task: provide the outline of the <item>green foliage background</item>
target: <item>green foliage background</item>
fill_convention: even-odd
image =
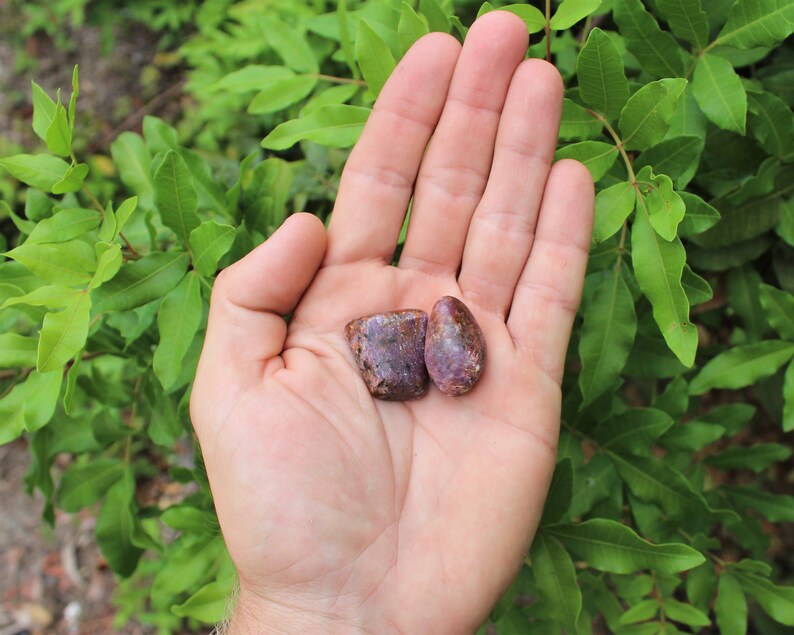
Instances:
[[[209,297],[215,273],[266,239],[290,212],[307,209],[327,220],[341,169],[386,78],[409,46],[427,31],[448,31],[460,39],[478,14],[502,8],[520,15],[532,35],[531,57],[551,56],[567,84],[558,156],[583,160],[597,181],[597,211],[591,259],[566,371],[559,461],[541,527],[523,570],[490,617],[499,633],[589,633],[603,625],[618,634],[697,632],[710,626],[730,635],[747,632],[784,633],[794,626],[792,563],[768,559],[770,535],[794,522],[794,496],[773,493],[775,467],[792,456],[786,443],[754,441],[757,425],[777,426],[780,441],[794,426],[794,48],[786,39],[794,30],[794,5],[788,0],[575,0],[525,4],[383,0],[215,0],[183,3],[149,0],[124,11],[163,35],[166,47],[178,42],[194,105],[174,126],[147,116],[141,134],[125,132],[97,155],[81,156],[80,129],[75,127],[79,77],[56,96],[32,85],[33,127],[43,147],[0,159],[0,368],[0,443],[27,436],[33,461],[26,484],[46,497],[45,518],[52,523],[54,509],[96,508],[98,544],[120,580],[118,622],[134,617],[165,632],[222,619],[234,578],[188,418],[188,400],[205,327]],[[27,29],[58,33],[62,24],[113,18],[114,2],[26,2]],[[135,491],[154,478],[180,482],[192,493],[166,509],[140,505]],[[52,463],[63,452],[74,458],[62,474]]]

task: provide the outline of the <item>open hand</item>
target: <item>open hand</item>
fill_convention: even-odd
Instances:
[[[344,170],[328,233],[316,216],[295,214],[266,242],[220,275],[213,293],[207,337],[190,405],[225,540],[240,574],[241,595],[232,624],[233,633],[461,633],[476,631],[521,565],[537,527],[555,462],[564,357],[582,287],[592,224],[593,186],[588,170],[574,160],[552,164],[564,91],[557,70],[541,60],[524,60],[528,34],[522,21],[507,12],[492,12],[475,22],[462,48],[452,36],[435,33],[424,37],[408,52],[381,93],[365,129]],[[429,309],[443,294],[463,298],[482,327],[489,348],[485,372],[471,393],[449,398],[432,386],[424,399],[406,402],[376,401],[369,395],[344,338],[344,324],[361,315],[406,308]],[[391,261],[411,196],[413,201],[407,239],[397,268]],[[288,326],[281,316],[294,312]]]

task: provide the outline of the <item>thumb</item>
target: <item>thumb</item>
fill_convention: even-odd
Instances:
[[[211,390],[199,394],[222,390],[225,398],[262,380],[265,362],[281,353],[287,329],[283,316],[294,309],[316,274],[325,252],[326,234],[321,220],[308,213],[293,214],[270,238],[242,259],[221,272],[216,279],[212,294],[207,332],[195,383]]]

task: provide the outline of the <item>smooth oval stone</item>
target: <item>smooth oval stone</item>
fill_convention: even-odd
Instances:
[[[425,343],[425,362],[430,377],[442,393],[453,396],[465,394],[473,388],[484,370],[486,355],[486,342],[480,326],[467,306],[457,298],[446,296],[438,300],[434,306],[430,315]]]
[[[427,314],[420,310],[403,310],[376,314],[359,318],[348,323],[345,327],[345,334],[367,387],[374,397],[385,400],[400,401],[416,399],[426,394],[429,383],[424,360],[425,338],[428,320]]]

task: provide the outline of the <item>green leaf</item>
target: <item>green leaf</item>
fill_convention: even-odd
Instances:
[[[53,187],[62,180],[69,170],[70,166],[62,159],[45,154],[32,155],[26,154],[17,155],[0,159],[0,167],[4,168],[13,176],[27,185],[48,192],[53,192]]]
[[[221,224],[214,221],[206,221],[191,232],[189,240],[195,270],[200,274],[206,276],[211,276],[215,274],[219,261],[229,250],[234,242],[235,228],[229,225]]]
[[[733,6],[727,22],[714,43],[729,44],[734,47],[745,49],[756,47],[773,46],[787,37],[794,31],[794,5],[788,0],[738,0]]]
[[[613,11],[614,17],[628,49],[637,59],[644,70],[654,77],[682,77],[686,72],[681,48],[673,37],[666,31],[662,31],[654,17],[645,9],[641,0],[623,0],[614,4]]]
[[[593,519],[576,525],[559,525],[548,527],[544,531],[561,541],[564,545],[582,558],[593,568],[610,573],[627,574],[644,569],[652,569],[661,573],[674,573],[693,568],[705,561],[704,555],[681,543],[653,544],[639,537],[632,529],[615,521],[604,519]]]
[[[688,299],[690,306],[695,306],[707,302],[713,298],[714,293],[708,281],[693,272],[689,266],[685,265],[682,277],[682,284]]]
[[[88,286],[89,291],[95,289],[114,277],[119,270],[123,263],[123,259],[120,245],[101,242],[96,245],[98,256],[97,268]]]
[[[708,43],[709,27],[706,13],[702,10],[700,0],[657,0],[657,6],[662,15],[668,23],[675,35],[691,43],[698,49],[704,49]]]
[[[336,14],[338,26],[340,46],[346,63],[355,79],[360,79],[360,73],[358,67],[355,62],[353,43],[350,32],[347,5],[347,0],[338,0]]]
[[[773,327],[783,339],[794,340],[794,295],[770,285],[761,284],[756,288],[756,292],[760,291],[759,299],[769,325]]]
[[[45,316],[40,334],[36,366],[39,372],[46,372],[62,368],[69,361],[84,347],[87,338],[91,305],[91,296],[87,293],[80,293],[73,301],[60,311],[56,312],[50,312]]]
[[[55,116],[56,104],[39,85],[32,81],[31,84],[32,89],[33,115],[32,127],[37,136],[46,142],[47,136],[47,131]]]
[[[72,135],[66,109],[61,103],[59,98],[51,121],[46,131],[46,136],[45,140],[48,148],[52,153],[64,157],[70,157],[71,151]]]
[[[142,129],[146,145],[151,154],[155,154],[173,149],[179,148],[178,134],[177,130],[160,119],[150,115],[145,115],[143,120]]]
[[[595,454],[585,466],[576,468],[572,498],[568,511],[569,517],[576,518],[590,511],[597,502],[609,497],[619,486],[619,479],[613,464],[602,454]]]
[[[285,150],[299,141],[307,139],[323,145],[334,147],[350,147],[356,142],[370,113],[370,109],[356,106],[344,105],[328,105],[319,108],[307,116],[280,124],[262,141],[262,147],[273,150]]]
[[[639,155],[633,166],[636,172],[647,166],[652,167],[654,173],[667,175],[672,179],[677,189],[682,189],[687,186],[697,171],[704,147],[704,139],[694,136],[679,136],[662,141]]]
[[[759,298],[759,288],[762,283],[761,278],[757,271],[750,265],[730,270],[727,281],[728,297],[733,309],[742,319],[749,341],[758,341],[766,330],[766,323]]]
[[[35,275],[53,284],[60,285],[86,285],[97,266],[94,251],[87,243],[77,240],[60,243],[44,244],[23,244],[6,253],[7,256],[21,263]]]
[[[641,198],[638,202],[636,215],[632,230],[632,260],[637,281],[643,293],[649,300],[653,308],[653,316],[669,348],[685,366],[691,367],[694,362],[698,339],[697,330],[689,320],[689,302],[681,282],[686,256],[683,246],[678,238],[670,242],[663,240],[652,230],[649,218],[649,211]]]
[[[5,404],[0,400],[0,446],[4,445],[13,441],[20,437],[25,430],[24,403]]]
[[[662,174],[655,176],[650,167],[645,167],[637,175],[637,179],[642,195],[644,207],[648,211],[650,223],[658,235],[668,241],[675,239],[678,226],[684,217],[686,208],[682,199],[673,189],[673,183],[669,177]]]
[[[180,251],[152,253],[138,260],[126,263],[112,280],[93,292],[95,312],[123,311],[131,309],[161,298],[179,283],[186,273],[189,257],[187,253]]]
[[[420,0],[419,5],[420,12],[426,17],[431,32],[441,32],[448,33],[450,29],[450,25],[448,17],[436,0]]]
[[[726,433],[726,429],[720,425],[695,421],[689,421],[674,426],[660,439],[660,443],[667,448],[692,451],[697,451],[723,437]]]
[[[559,522],[560,518],[564,515],[570,505],[572,493],[573,475],[572,465],[569,458],[565,458],[556,465],[545,504],[541,521],[541,526]]]
[[[776,585],[768,579],[755,574],[743,572],[737,572],[737,576],[743,589],[756,600],[769,615],[776,621],[787,626],[794,626],[794,587],[785,587]]]
[[[74,401],[76,389],[76,384],[82,360],[83,351],[81,350],[76,355],[72,364],[69,368],[66,374],[66,385],[63,398],[63,404],[64,412],[70,416],[74,416]]]
[[[624,223],[633,210],[636,202],[635,188],[632,183],[622,182],[602,190],[596,195],[594,224],[593,231],[593,240],[598,243],[603,242],[618,232],[622,227]]]
[[[264,16],[258,18],[264,27],[266,39],[275,52],[283,59],[287,67],[297,72],[317,74],[319,70],[319,65],[312,49],[304,37],[284,22],[274,17]]]
[[[317,93],[309,100],[303,106],[300,111],[300,116],[306,116],[323,106],[333,104],[343,104],[350,100],[358,92],[360,87],[356,84],[342,84],[342,85],[330,87]]]
[[[134,571],[144,551],[133,544],[133,539],[138,521],[133,512],[134,503],[134,481],[132,475],[128,469],[122,479],[109,488],[101,509],[97,517],[95,530],[97,542],[112,571],[124,577],[129,577]]]
[[[733,446],[722,450],[720,454],[710,456],[705,459],[708,464],[719,469],[747,469],[757,472],[761,472],[775,463],[787,460],[793,452],[785,446],[775,443],[760,443],[749,447]]]
[[[721,489],[736,506],[743,510],[749,508],[755,510],[771,522],[794,522],[794,497],[786,495],[777,495],[761,490],[756,487],[742,486],[722,486]]]
[[[791,157],[794,146],[794,114],[787,104],[778,97],[768,92],[748,93],[748,105],[750,113],[750,131],[765,151],[771,155],[780,159]]]
[[[618,269],[600,282],[591,301],[586,310],[579,343],[579,353],[582,363],[582,370],[579,377],[579,384],[583,399],[582,407],[591,403],[598,397],[611,388],[625,365],[636,334],[637,320],[632,295]]]
[[[694,136],[705,140],[707,129],[707,120],[700,108],[694,96],[691,81],[679,101],[676,113],[671,120],[667,136],[669,138],[684,136]]]
[[[95,210],[79,208],[70,208],[61,210],[51,217],[38,222],[25,243],[41,243],[64,242],[77,238],[91,231],[99,226],[101,218],[100,214]]]
[[[68,117],[72,134],[74,129],[76,121],[76,103],[79,93],[79,80],[78,65],[74,65],[71,82],[72,91],[68,108]]]
[[[659,611],[660,605],[659,601],[652,599],[647,599],[639,602],[630,608],[619,618],[619,625],[627,625],[646,621],[655,617]]]
[[[198,200],[192,177],[186,163],[176,151],[168,151],[154,177],[155,189],[155,198],[163,223],[176,233],[183,245],[188,245],[190,232],[200,225],[197,214]]]
[[[294,76],[293,72],[282,66],[266,66],[253,64],[255,65],[248,65],[225,76],[210,86],[209,90],[236,93],[246,93],[260,90],[264,84],[275,79]]]
[[[696,627],[704,627],[710,625],[711,622],[707,615],[696,607],[678,601],[671,598],[665,598],[664,603],[665,612],[668,619]]]
[[[687,237],[704,232],[716,224],[720,219],[720,215],[718,211],[697,195],[687,192],[678,192],[686,207],[686,212],[684,217],[678,227],[678,232],[680,236]]]
[[[84,181],[90,171],[86,164],[77,164],[75,165],[70,165],[63,177],[58,181],[52,185],[52,192],[55,194],[62,194],[79,191],[83,186]]]
[[[637,457],[629,455],[619,455],[609,451],[608,455],[614,463],[619,474],[634,495],[643,501],[657,503],[670,517],[682,517],[694,514],[702,514],[707,504],[700,494],[694,491],[691,485],[682,474],[665,463],[650,457]]]
[[[585,103],[611,120],[617,117],[628,100],[629,92],[628,81],[625,76],[622,59],[619,51],[606,34],[600,28],[593,28],[584,47],[580,51],[576,66],[581,96]]]
[[[252,114],[261,114],[277,112],[286,108],[302,100],[309,95],[317,83],[317,77],[290,74],[286,76],[272,78],[264,82],[259,93],[253,98],[248,107],[248,112]]]
[[[607,173],[617,159],[618,151],[614,145],[599,141],[584,141],[567,145],[557,150],[554,156],[555,161],[567,158],[575,159],[583,163],[590,171],[594,181],[598,181]]]
[[[731,348],[721,353],[709,361],[692,381],[689,386],[690,394],[699,395],[715,388],[727,388],[734,389],[752,385],[758,380],[772,375],[794,356],[794,343],[777,340],[766,340],[760,342]]]
[[[783,428],[784,432],[791,432],[794,428],[794,363],[790,363],[784,375],[783,392]]]
[[[582,607],[582,594],[577,583],[576,572],[571,558],[558,541],[541,529],[537,535],[533,543],[530,555],[535,583],[542,603],[547,607],[552,618],[562,624],[571,633],[577,632],[576,624]]]
[[[630,97],[621,111],[619,125],[624,147],[630,150],[644,150],[662,141],[669,128],[669,123],[676,111],[677,103],[687,84],[686,79],[663,79],[646,84]]]
[[[584,108],[571,99],[565,98],[563,101],[563,110],[560,125],[559,138],[562,140],[585,139],[591,139],[601,136],[603,125]]]
[[[698,104],[706,117],[718,127],[744,135],[746,128],[747,102],[747,95],[739,77],[729,62],[723,58],[710,54],[705,54],[699,60],[695,69],[693,79],[693,93]]]
[[[47,285],[38,287],[29,293],[20,296],[10,297],[0,306],[0,310],[7,307],[21,304],[25,304],[31,306],[45,306],[49,309],[59,308],[68,305],[72,299],[78,295],[81,291],[73,288],[54,285]]]
[[[429,32],[429,28],[427,22],[415,12],[411,5],[404,1],[401,3],[401,13],[398,28],[398,39],[402,53],[405,54],[412,45],[423,36]]]
[[[230,576],[207,584],[200,588],[183,603],[171,607],[171,611],[177,616],[197,620],[206,624],[217,624],[227,617],[227,612],[230,607],[229,602],[234,587],[233,578]]]
[[[122,229],[130,217],[137,207],[138,199],[137,197],[130,197],[132,198],[125,199],[119,207],[115,214],[116,218],[116,225],[113,237],[113,241],[118,237]]]
[[[358,28],[355,47],[357,59],[363,76],[367,83],[370,92],[377,97],[396,65],[392,54],[387,44],[365,20],[360,20]]]
[[[666,413],[654,408],[632,408],[616,416],[608,419],[593,432],[593,436],[599,443],[603,449],[613,449],[620,452],[645,455],[649,453],[656,440],[668,430],[674,424],[674,420]]]
[[[546,22],[544,14],[534,6],[526,4],[513,4],[500,7],[500,10],[508,11],[521,18],[525,23],[530,34],[538,32],[544,29]]]
[[[726,202],[720,205],[721,209],[721,219],[713,228],[706,232],[691,237],[692,241],[698,245],[711,248],[718,247],[734,247],[739,243],[758,237],[772,229],[779,222],[781,205],[777,199],[761,198],[749,201],[739,206],[733,206]]]
[[[123,462],[117,458],[93,458],[90,462],[83,464],[72,464],[63,475],[56,496],[57,503],[64,511],[73,513],[92,504],[104,496],[108,489],[122,478],[126,468]]]
[[[33,367],[36,363],[37,340],[34,338],[26,337],[16,333],[2,333],[0,336],[0,368]]]
[[[571,28],[578,22],[594,12],[601,4],[603,0],[563,0],[550,20],[550,27],[554,30],[563,30]]]
[[[153,369],[164,389],[168,390],[172,387],[181,374],[183,361],[201,323],[203,315],[203,305],[201,297],[199,277],[192,273],[184,277],[181,283],[168,293],[164,298],[158,314],[158,324],[160,340],[153,357]]]
[[[151,158],[142,137],[130,132],[124,132],[112,143],[110,147],[113,160],[122,182],[126,185],[129,190],[138,196],[141,206],[147,208],[151,207],[153,200],[154,185],[151,173]]]
[[[714,604],[714,609],[717,627],[722,635],[745,635],[747,628],[747,621],[748,613],[746,599],[740,583],[736,576],[729,572],[723,572],[720,576],[717,589],[717,594]]]

